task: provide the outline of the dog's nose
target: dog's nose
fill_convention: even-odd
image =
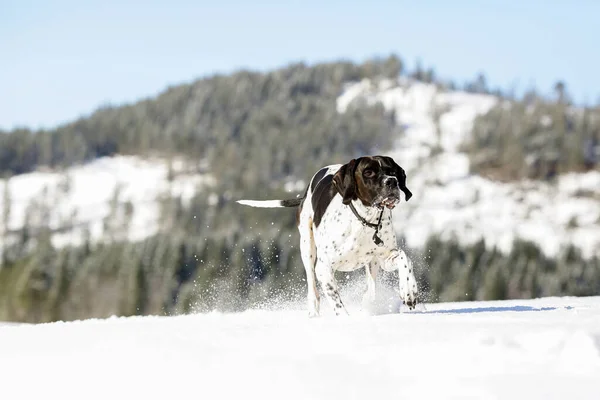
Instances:
[[[386,177],[384,181],[384,185],[388,187],[395,187],[398,185],[398,181],[396,177]]]

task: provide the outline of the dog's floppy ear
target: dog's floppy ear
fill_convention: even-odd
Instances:
[[[408,201],[412,196],[412,192],[407,188],[406,183],[406,174],[403,168],[402,168],[390,157],[386,156],[382,156],[392,167],[394,171],[394,175],[398,178],[399,187],[405,195],[405,200]]]
[[[355,175],[356,167],[358,163],[356,159],[352,159],[349,163],[343,165],[336,173],[333,178],[333,184],[342,197],[342,201],[345,205],[349,204],[352,200],[357,198],[357,191]]]
[[[405,183],[402,184],[400,184],[400,189],[404,192],[405,196],[405,200],[408,201],[412,196],[412,192],[407,188]],[[404,181],[405,182],[405,178]]]

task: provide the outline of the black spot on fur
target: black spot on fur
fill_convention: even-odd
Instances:
[[[334,176],[334,184],[342,197],[343,204],[348,205],[353,200],[357,199],[357,183],[355,177],[356,168],[363,158],[361,157],[357,159],[353,159],[348,163],[341,166]]]
[[[317,183],[312,194],[312,205],[314,214],[313,219],[315,226],[319,226],[323,216],[329,205],[337,193],[332,184],[333,176],[331,175],[327,175]]]
[[[280,201],[280,202],[283,207],[294,207],[298,206],[302,203],[303,199],[304,198],[298,198],[294,199],[285,199]]]
[[[311,191],[314,192],[316,186],[323,178],[327,172],[328,168],[321,168],[315,175],[311,183]]]

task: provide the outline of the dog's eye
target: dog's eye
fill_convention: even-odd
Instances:
[[[370,178],[374,176],[375,174],[376,173],[372,170],[368,169],[363,172],[363,173],[365,177]]]

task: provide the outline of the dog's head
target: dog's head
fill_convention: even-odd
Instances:
[[[366,206],[392,209],[400,200],[400,189],[404,194],[407,202],[413,195],[406,186],[406,173],[391,157],[383,156],[366,156],[351,160],[340,168],[333,178],[334,185],[342,197],[343,203],[347,205],[353,200],[359,199]]]

